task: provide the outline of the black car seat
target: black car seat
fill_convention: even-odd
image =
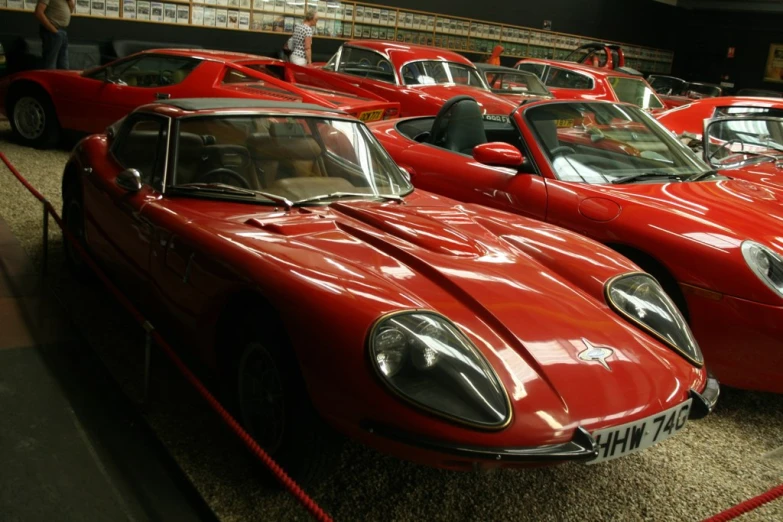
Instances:
[[[472,150],[477,145],[487,143],[487,141],[481,109],[475,99],[466,95],[461,95],[450,99],[442,106],[433,123],[429,142],[439,147],[465,154],[472,155]]]

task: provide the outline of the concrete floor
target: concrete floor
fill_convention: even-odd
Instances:
[[[783,482],[783,397],[774,395],[724,389],[717,411],[705,420],[691,423],[683,433],[646,451],[597,466],[567,465],[551,468],[480,473],[458,473],[429,469],[396,460],[355,444],[347,444],[333,476],[308,492],[337,520],[370,521],[374,520],[415,521],[429,520],[602,521],[610,520],[699,521]],[[288,494],[264,489],[249,456],[161,356],[154,360],[153,402],[144,412],[146,419],[221,520],[306,520],[307,514]],[[60,233],[52,226],[48,277],[58,296],[128,395],[136,400],[141,394],[142,335],[125,314],[100,287],[76,283],[62,265]],[[68,153],[63,150],[46,152],[23,148],[9,142],[8,124],[0,123],[0,148],[35,186],[59,206],[60,175]],[[0,173],[0,213],[33,258],[40,256],[41,208],[8,174]],[[783,500],[779,500],[737,519],[743,522],[783,521]]]

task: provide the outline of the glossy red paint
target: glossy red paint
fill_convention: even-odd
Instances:
[[[353,201],[286,209],[266,205],[169,196],[147,186],[133,195],[117,187],[116,178],[122,168],[109,152],[110,138],[97,134],[78,143],[66,168],[66,183],[79,182],[84,198],[88,247],[103,265],[112,270],[154,320],[212,367],[220,365],[219,321],[230,305],[258,300],[270,304],[290,338],[311,398],[319,413],[336,428],[379,449],[429,465],[465,469],[474,463],[437,451],[413,448],[370,433],[360,426],[372,421],[443,443],[498,448],[534,446],[571,441],[577,427],[593,430],[649,416],[687,400],[690,390],[703,390],[707,374],[612,311],[604,300],[604,284],[611,278],[639,268],[606,247],[556,226],[416,190],[405,198],[405,204]],[[372,325],[387,313],[418,309],[433,310],[447,317],[461,329],[494,368],[508,394],[514,414],[508,427],[494,431],[473,429],[418,410],[391,393],[377,378],[368,361],[367,342]],[[598,363],[579,360],[584,340],[614,349],[609,372]],[[144,109],[175,118],[194,113],[160,105]],[[507,466],[513,463],[488,459],[480,465]],[[456,175],[466,168],[454,161]]]
[[[345,43],[323,68],[332,77],[341,82],[346,82],[371,92],[384,99],[400,104],[400,116],[435,115],[446,100],[458,95],[468,94],[478,101],[484,113],[507,116],[518,105],[519,99],[515,98],[508,100],[493,94],[486,85],[472,86],[455,83],[428,85],[404,85],[402,69],[407,63],[424,60],[451,62],[475,69],[472,63],[462,55],[445,49],[375,40],[354,40]],[[387,62],[391,64],[394,80],[384,81],[356,74],[337,72],[342,54],[348,48],[363,49],[377,57],[378,63]],[[336,89],[341,89],[335,84]]]
[[[342,83],[324,88],[317,85],[325,75],[320,70],[298,66],[292,63],[248,54],[194,49],[155,49],[141,52],[88,71],[26,71],[9,76],[0,81],[0,113],[10,117],[10,105],[18,94],[38,89],[53,103],[60,128],[89,133],[100,132],[138,106],[153,102],[160,98],[230,97],[290,102],[299,101],[342,110],[357,117],[379,119],[386,117],[397,117],[400,106],[352,85]],[[107,68],[142,58],[156,56],[168,56],[194,59],[199,63],[181,82],[150,87],[129,85],[92,78]],[[310,85],[303,85],[300,80],[311,75]]]
[[[783,300],[759,280],[744,261],[740,248],[742,240],[753,239],[776,248],[783,256],[783,237],[780,225],[783,220],[783,193],[742,180],[725,180],[688,183],[600,184],[577,183],[558,180],[549,161],[524,118],[525,112],[533,107],[552,102],[540,101],[523,106],[513,116],[526,146],[539,170],[539,174],[518,173],[481,164],[470,157],[411,140],[395,128],[404,121],[375,123],[370,127],[396,161],[415,169],[414,186],[470,203],[480,204],[534,218],[570,229],[641,260],[650,260],[670,275],[684,294],[692,328],[704,352],[706,362],[722,383],[735,386],[783,393]]]
[[[519,150],[509,144],[501,143],[488,143],[476,146],[473,150],[473,158],[480,163],[488,165],[518,167],[523,161],[523,157]]]
[[[515,64],[515,68],[523,68],[519,65],[537,66],[536,73],[555,97],[559,99],[574,99],[601,100],[618,102],[629,101],[620,99],[610,83],[610,78],[627,78],[643,82],[649,89],[652,102],[650,112],[657,113],[665,110],[665,105],[644,78],[615,70],[597,67],[571,62],[531,58],[524,58]],[[568,71],[580,75],[585,79],[586,87],[578,88],[570,88],[558,87],[552,76],[550,76],[561,71]],[[522,70],[532,70],[532,68],[525,68]]]

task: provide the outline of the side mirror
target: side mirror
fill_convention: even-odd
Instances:
[[[117,176],[116,181],[117,185],[130,192],[137,192],[142,188],[141,173],[136,169],[130,168],[124,170]]]
[[[517,148],[509,144],[502,142],[493,142],[478,145],[473,148],[472,154],[474,159],[478,162],[486,165],[493,166],[517,168],[524,163],[525,158]]]
[[[415,171],[409,166],[399,166],[400,171],[403,177],[409,182],[411,182],[413,175]]]

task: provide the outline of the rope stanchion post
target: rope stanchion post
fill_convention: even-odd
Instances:
[[[151,362],[152,331],[154,331],[154,327],[149,321],[145,321],[143,325],[145,333],[144,365],[143,402],[146,406],[149,402],[150,392]]]
[[[41,276],[42,280],[46,278],[48,259],[48,239],[49,211],[46,199],[45,200],[42,202],[43,218],[42,252],[41,271]]]
[[[26,189],[43,204],[44,219],[43,246],[44,251],[43,266],[46,266],[48,254],[48,217],[51,216],[63,233],[64,239],[75,248],[79,255],[104,284],[106,288],[145,330],[145,364],[144,389],[145,403],[148,399],[151,365],[151,352],[153,339],[184,377],[207,403],[263,464],[269,468],[281,484],[294,496],[313,518],[321,522],[332,522],[331,517],[316,504],[299,486],[255,441],[223,407],[200,380],[195,376],[153,326],[105,274],[71,233],[65,228],[61,218],[54,207],[21,175],[4,154],[0,151],[0,160]]]

